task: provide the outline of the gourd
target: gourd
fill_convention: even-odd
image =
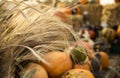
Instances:
[[[72,67],[72,62],[69,56],[64,52],[57,52],[53,51],[55,52],[50,52],[46,53],[44,57],[43,58],[51,65],[47,65],[43,63],[39,63],[47,70],[49,76],[51,77],[49,78],[58,78],[58,76],[59,76],[68,70],[70,70]]]
[[[74,69],[70,70],[63,74],[62,78],[95,78],[91,72],[87,70],[81,69]]]

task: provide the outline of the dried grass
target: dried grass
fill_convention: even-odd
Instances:
[[[89,14],[89,19],[87,19],[91,22],[90,23],[96,26],[99,26],[101,21],[100,19],[102,14],[101,15],[102,10],[102,6],[98,4],[88,4],[84,5],[79,5],[79,7],[83,13],[84,12],[87,11]]]
[[[71,36],[72,38],[73,36],[76,41],[80,41],[79,37],[76,35],[72,28],[72,26],[65,23],[61,21],[58,17],[51,15],[52,12],[54,12],[54,9],[45,9],[47,8],[40,9],[40,6],[38,9],[38,6],[33,6],[35,7],[26,4],[22,2],[18,3],[11,3],[15,5],[9,10],[3,12],[1,11],[4,17],[1,17],[0,19],[2,19],[0,25],[0,62],[1,60],[0,67],[1,69],[0,74],[0,78],[19,78],[19,74],[18,72],[23,68],[24,64],[30,61],[31,62],[36,62],[40,61],[49,64],[41,57],[44,56],[44,53],[54,50],[54,51],[59,50],[63,50],[70,45]],[[10,2],[4,2],[2,3],[3,5],[0,4],[0,6],[5,6],[3,10],[6,10],[8,5],[5,4]],[[5,17],[9,17],[10,18],[5,18]],[[83,45],[78,45],[81,46],[85,46]],[[1,7],[0,9],[2,9]]]
[[[119,3],[117,4],[107,5],[103,6],[102,14],[101,21],[107,21],[107,22],[109,26],[113,26],[119,24],[120,24],[120,20],[119,22],[120,18],[120,13],[119,15],[120,9],[120,4]],[[111,20],[111,18],[112,18],[112,19]]]
[[[6,15],[4,16],[6,17],[1,18],[0,31],[0,47],[1,61],[0,68],[2,69],[0,73],[1,78],[14,78],[16,73],[17,74],[18,74],[17,71],[22,68],[20,64],[21,63],[28,60],[35,61],[41,61],[45,63],[47,63],[42,57],[45,52],[48,52],[52,50],[62,50],[66,47],[67,47],[69,43],[68,41],[70,38],[71,32],[72,34],[74,33],[69,25],[64,23],[60,19],[56,17],[51,15],[52,10],[46,11],[46,12],[40,9],[40,10],[30,6],[23,3],[18,3],[20,4],[14,4],[15,6],[11,8],[13,9],[7,10],[7,7],[3,8],[8,11],[1,12],[6,14],[3,14],[2,16]],[[7,19],[4,18],[9,16],[10,14],[11,16],[11,17]],[[2,4],[6,4],[8,2],[3,2]],[[16,77],[18,78],[17,75]],[[3,5],[5,6],[7,5]],[[0,9],[2,9],[1,7]]]

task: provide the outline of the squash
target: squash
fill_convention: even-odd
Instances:
[[[104,52],[101,52],[99,53],[101,57],[100,60],[101,64],[103,69],[108,68],[108,67],[110,63],[108,54]]]
[[[74,15],[81,14],[82,13],[79,7],[68,7],[60,9],[60,11],[68,15]]]
[[[101,32],[101,36],[105,38],[110,42],[113,42],[116,36],[116,31],[111,28],[106,27],[108,28],[103,28]]]
[[[43,58],[51,65],[47,65],[43,63],[39,63],[47,70],[49,76],[51,77],[49,78],[58,78],[58,76],[59,76],[68,70],[70,70],[72,67],[72,62],[68,55],[64,52],[49,52],[48,54],[47,52]]]
[[[82,4],[86,4],[90,1],[86,0],[79,0],[79,3]]]
[[[73,67],[73,69],[82,69],[89,70],[90,72],[91,68],[90,61],[87,62],[82,64],[75,64]]]
[[[117,34],[120,39],[120,24],[117,29]]]
[[[21,77],[19,78],[48,78],[48,75],[46,71],[41,65],[34,63],[30,63],[26,65],[20,73],[20,75]]]
[[[96,53],[94,57],[91,59],[91,63],[92,69],[93,71],[98,72],[103,70],[107,68],[108,68],[110,63],[109,58],[107,54],[108,53],[103,52],[100,52]]]
[[[82,69],[74,69],[70,70],[63,74],[62,78],[96,78],[94,76],[90,71]]]

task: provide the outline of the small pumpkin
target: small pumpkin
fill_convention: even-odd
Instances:
[[[20,77],[21,76],[20,78],[49,78],[48,77],[47,71],[40,65],[35,63],[30,63],[26,65],[20,73]]]
[[[108,54],[104,52],[99,52],[95,54],[95,55],[91,60],[91,64],[93,71],[98,72],[103,70],[107,68],[108,68],[109,64],[110,64]]]
[[[74,15],[81,14],[81,11],[79,7],[65,7],[67,8],[60,9],[60,11],[68,15]]]
[[[120,24],[117,29],[117,34],[119,38],[120,36]]]
[[[106,27],[108,28],[103,28],[101,32],[101,36],[107,39],[109,42],[113,42],[116,36],[116,34],[115,30],[114,30],[111,28]]]
[[[86,4],[90,1],[86,0],[79,0],[79,3],[82,4]]]
[[[64,52],[49,52],[48,54],[47,52],[43,58],[51,65],[47,65],[43,63],[40,64],[47,70],[47,71],[50,77],[53,78],[58,78],[58,76],[59,76],[68,70],[70,70],[72,67],[72,62],[68,55]]]
[[[101,57],[100,59],[101,63],[103,69],[108,68],[108,67],[110,63],[108,54],[104,52],[101,52],[99,53]]]
[[[62,78],[96,78],[94,76],[90,71],[82,69],[74,69],[70,70],[63,74]]]
[[[91,68],[89,60],[88,62],[81,64],[75,64],[73,67],[73,69],[82,69],[89,70],[90,72]]]

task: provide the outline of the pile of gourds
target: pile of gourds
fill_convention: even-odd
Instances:
[[[24,78],[32,78],[30,77],[37,78],[76,78],[80,77],[89,78],[95,78],[95,74],[101,72],[107,68],[109,67],[109,59],[108,55],[104,52],[101,52],[97,53],[91,52],[91,55],[85,48],[78,46],[72,46],[66,49],[66,50],[62,52],[58,51],[54,51],[46,53],[43,57],[48,63],[49,64],[41,63],[43,62],[32,63],[32,62],[27,64],[23,69],[19,72],[21,77]]]

